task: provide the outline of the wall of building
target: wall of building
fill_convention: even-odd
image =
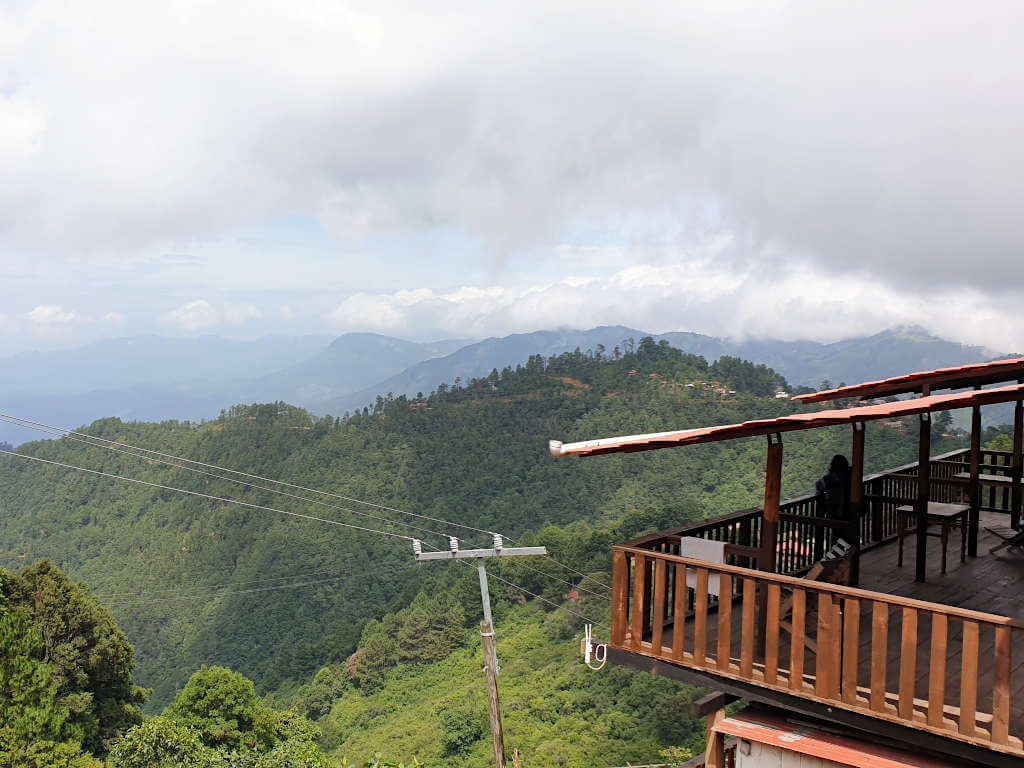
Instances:
[[[826,759],[805,755],[756,742],[742,742],[737,746],[736,757],[736,768],[849,768],[848,764],[835,762]]]

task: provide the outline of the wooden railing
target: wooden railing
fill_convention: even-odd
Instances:
[[[637,546],[616,546],[613,551],[612,647],[898,723],[1016,755],[1024,755],[1021,739],[1024,721],[1021,696],[1011,697],[1024,688],[1024,665],[1014,666],[1011,649],[1024,640],[1024,622],[965,609],[688,558]],[[900,659],[894,669],[887,663],[890,656]]]
[[[775,572],[788,575],[800,575],[821,559],[839,536],[849,539],[844,522],[823,518],[822,497],[812,493],[787,499],[781,503]],[[756,507],[662,531],[629,541],[625,545],[670,554],[680,554],[680,537],[686,536],[726,542],[726,564],[756,568],[761,542],[762,507]],[[917,462],[866,476],[864,480],[864,499],[858,527],[862,549],[893,539],[898,533],[896,507],[915,501],[917,494]],[[963,449],[932,457],[930,464],[930,499],[942,502],[958,502],[967,496],[968,482],[954,479],[954,475],[970,469],[969,449]],[[1010,475],[1011,452],[983,450],[981,456],[981,473]],[[1002,487],[982,487],[982,510],[1008,513],[1010,509],[1010,490]]]

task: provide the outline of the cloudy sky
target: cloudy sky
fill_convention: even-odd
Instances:
[[[5,0],[0,6],[0,351],[71,344],[113,335],[217,333],[234,337],[369,329],[412,338],[482,336],[543,328],[621,323],[652,331],[693,330],[719,335],[835,339],[913,322],[944,336],[1003,350],[1024,350],[1024,73],[1019,50],[1024,5],[1003,2],[699,3],[504,2],[182,2]]]

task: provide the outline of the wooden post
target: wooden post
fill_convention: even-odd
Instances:
[[[780,434],[774,436],[768,435],[768,444],[765,481],[765,494],[762,531],[761,554],[759,561],[759,569],[774,573],[776,563],[778,528],[781,497],[781,474],[783,454],[783,447]]]
[[[780,434],[768,435],[765,483],[765,495],[761,533],[761,544],[758,559],[758,569],[771,573],[775,572],[778,543],[778,529],[781,495],[781,474],[783,454],[783,446]],[[763,653],[764,649],[767,613],[767,594],[764,584],[759,588],[758,605],[758,650]]]
[[[931,422],[930,413],[922,413],[919,417],[919,449],[918,488],[916,508],[916,563],[915,582],[926,582],[927,527],[930,475],[930,460]]]
[[[972,411],[970,462],[969,497],[970,507],[968,515],[968,554],[972,557],[977,557],[977,545],[979,529],[981,496],[980,473],[981,431],[982,431],[980,406],[973,406]]]
[[[705,768],[726,768],[725,759],[725,739],[724,735],[713,730],[714,725],[726,717],[726,712],[724,708],[709,714],[706,718],[706,739]]]
[[[1024,443],[1024,401],[1018,400],[1015,405],[1014,420],[1013,454],[1012,459],[1011,512],[1011,527],[1019,530],[1021,523],[1022,483],[1022,474],[1024,474],[1024,460],[1022,460],[1022,443]],[[1017,383],[1024,383],[1020,378]]]
[[[506,764],[503,732],[497,683],[497,662],[494,643],[494,636],[491,622],[485,621],[480,624],[484,652],[488,699],[495,762],[496,768],[506,768]]]
[[[493,625],[485,561],[487,557],[547,556],[546,547],[505,547],[502,535],[493,534],[493,548],[460,550],[458,538],[451,538],[449,550],[424,552],[418,540],[413,539],[413,549],[416,561],[437,560],[457,560],[476,559],[484,620],[481,624],[481,633],[484,653],[491,727],[492,731],[496,768],[506,768],[504,745],[497,685],[498,663],[495,647]],[[625,603],[628,586],[628,564],[623,553],[616,552],[614,556],[613,619],[612,640],[621,642],[625,629]]]
[[[847,539],[853,547],[850,571],[850,585],[856,587],[859,583],[859,560],[861,540],[861,519],[863,508],[863,489],[865,434],[865,422],[857,422],[852,425],[853,429],[850,496],[849,507],[847,512],[848,522]]]

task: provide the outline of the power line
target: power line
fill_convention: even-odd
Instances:
[[[114,593],[101,596],[97,595],[101,600],[118,599],[164,593],[182,591],[208,590],[236,586],[243,584],[257,584],[299,578],[305,578],[326,573],[333,573],[337,571],[337,566],[330,568],[326,568],[308,572],[276,577],[268,577],[243,581],[208,585],[195,584],[164,587],[150,590]]]
[[[143,600],[118,600],[111,602],[106,602],[105,598],[99,597],[105,605],[118,607],[153,603],[210,599],[239,594],[245,594],[334,583],[346,577],[348,573],[337,573],[329,578],[295,583],[253,588],[240,590],[230,589],[216,590],[202,594],[185,595],[174,597],[160,597]],[[391,568],[395,571],[404,571],[416,566],[412,565]],[[140,593],[132,597],[142,597],[148,593]],[[230,587],[235,585],[225,585]]]
[[[64,463],[1,449],[0,454],[103,477],[162,490],[170,491],[201,498],[285,515],[379,535],[413,541],[413,537],[362,527],[305,514],[298,513],[178,488]],[[534,593],[515,583],[494,574],[493,578],[519,591],[554,607],[565,611],[587,622],[606,629],[607,626]],[[317,582],[307,582],[302,584],[259,588],[248,590],[227,591],[222,594],[241,594],[310,585],[335,581],[338,577]],[[145,602],[161,602],[170,600],[201,599],[210,595],[176,598],[151,599]],[[113,603],[113,605],[124,605],[129,603]],[[460,560],[466,566],[473,567]]]
[[[451,535],[403,522],[395,521],[385,517],[302,496],[278,489],[268,487],[184,465],[175,461],[155,458],[134,452],[147,450],[124,444],[95,438],[85,439],[74,436],[80,434],[41,424],[30,428],[50,435],[59,436],[93,447],[100,448],[152,462],[237,484],[249,488],[253,488],[277,494],[309,503],[384,522],[448,539]],[[0,421],[25,426],[19,423],[22,420],[0,413]]]
[[[359,499],[256,475],[174,455],[164,453],[150,449],[117,442],[23,418],[0,413],[0,415],[27,428],[43,427],[69,435],[75,435],[99,442],[124,446],[163,458],[175,460],[248,478],[272,483],[299,490],[317,494],[386,511],[427,520],[492,536],[494,532],[446,520],[407,511]]]
[[[0,412],[0,418],[27,428],[42,431],[51,430],[50,434],[56,433],[68,437],[73,436],[86,439],[77,441],[93,444],[90,440],[115,447],[111,449],[123,452],[124,447],[163,458],[229,473],[239,476],[271,483],[294,489],[347,501],[394,513],[428,520],[446,525],[493,536],[494,532],[442,519],[411,512],[359,499],[260,476],[149,449],[117,441],[114,441]],[[545,559],[573,574],[581,577],[580,583],[588,579],[596,585],[610,593],[611,587],[599,581],[590,574],[586,574],[559,561],[549,555],[544,555]],[[412,529],[420,530],[409,524],[373,517]],[[325,504],[316,500],[296,497],[308,502]],[[339,507],[334,507],[356,514],[369,515]],[[202,473],[192,468],[171,464],[180,468]],[[506,535],[505,538],[515,544],[520,542]],[[434,535],[448,536],[435,531],[428,531]],[[238,483],[236,479],[220,477],[223,479]],[[132,454],[147,460],[157,460]],[[240,483],[244,485],[253,485],[248,483]]]
[[[574,585],[571,581],[564,579],[558,577],[545,571],[531,567],[523,563],[517,563],[518,566],[525,569],[548,577],[554,580],[568,585],[572,588],[599,598],[604,598],[604,595],[586,589],[578,585]]]
[[[117,475],[33,456],[0,449],[0,453],[19,458],[73,470],[162,490],[176,492],[192,496],[264,511],[269,511],[288,516],[315,521],[346,528],[411,541],[416,540],[412,537],[392,532],[383,531],[304,514],[212,495],[145,481],[121,475]]]
[[[242,590],[233,590],[227,589],[199,595],[192,595],[173,597],[152,598],[136,601],[118,601],[106,603],[106,605],[119,607],[153,603],[210,599],[214,599],[221,596],[253,593],[326,584],[335,582],[345,577],[342,574],[331,578],[312,581]]]
[[[561,609],[593,625],[608,629],[607,625],[589,618],[532,592],[510,581],[493,574],[489,574],[489,577],[493,578],[515,589],[552,606],[557,609]],[[459,560],[468,567],[473,567],[469,563]]]

